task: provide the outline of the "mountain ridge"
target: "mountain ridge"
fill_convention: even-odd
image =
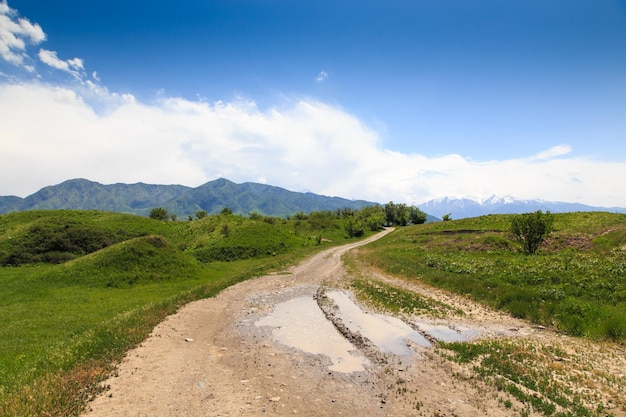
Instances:
[[[418,205],[420,209],[429,213],[434,216],[441,217],[449,213],[452,219],[457,219],[482,216],[492,214],[517,214],[527,212],[533,212],[539,210],[546,211],[550,211],[554,213],[600,211],[622,213],[626,214],[626,208],[616,207],[609,208],[575,203],[548,201],[540,199],[520,199],[510,196],[499,196],[493,195],[479,201],[468,198],[445,197],[431,200]]]
[[[227,206],[236,214],[247,214],[253,212],[263,215],[285,217],[300,212],[322,211],[346,208],[357,209],[378,203],[361,200],[356,200],[290,191],[280,187],[249,182],[238,184],[223,178],[210,181],[195,188],[181,185],[163,185],[139,183],[131,184],[119,183],[106,185],[82,178],[68,180],[56,185],[47,186],[24,198],[13,196],[0,196],[0,214],[16,211],[62,209],[101,210],[147,216],[152,208],[161,207],[180,217],[192,216],[197,212],[203,210],[210,214],[218,213]]]
[[[83,178],[69,179],[57,185],[47,186],[24,198],[13,196],[0,196],[0,214],[16,211],[66,209],[98,210],[127,213],[147,216],[152,208],[162,207],[181,218],[194,215],[203,210],[210,214],[218,213],[227,206],[235,213],[246,215],[253,212],[263,215],[286,217],[299,212],[326,211],[347,208],[356,209],[381,203],[319,195],[311,192],[297,192],[271,185],[248,182],[238,184],[222,177],[196,187],[173,184],[169,185],[149,184],[141,182],[132,184],[120,183],[106,185]],[[575,203],[555,202],[538,199],[522,200],[509,195],[501,196],[494,195],[477,201],[469,198],[445,197],[434,199],[418,205],[420,209],[428,214],[428,222],[437,221],[447,214],[453,219],[481,216],[491,214],[513,214],[540,210],[553,212],[600,211],[622,213],[626,214],[626,208],[617,207],[605,208]]]

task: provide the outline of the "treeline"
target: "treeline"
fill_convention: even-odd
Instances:
[[[286,220],[302,221],[306,220],[318,228],[323,228],[333,220],[345,220],[344,228],[350,237],[359,237],[364,235],[366,231],[376,231],[386,226],[406,226],[410,224],[422,224],[426,222],[428,216],[417,207],[391,201],[383,205],[377,205],[367,206],[360,209],[344,208],[331,211],[316,211],[309,213],[299,212],[287,217]],[[163,207],[158,207],[151,210],[149,217],[158,220],[177,220],[176,214],[169,213]],[[248,216],[251,220],[261,220],[272,224],[279,220],[285,220],[277,217],[262,215],[252,211]],[[195,217],[200,220],[209,214],[205,211],[198,211]],[[224,207],[220,214],[225,215],[234,214],[230,208]],[[189,216],[188,220],[193,221],[193,217]]]
[[[386,226],[406,226],[410,224],[421,224],[425,223],[427,219],[427,215],[417,207],[404,204],[396,204],[391,201],[383,206],[377,205],[367,206],[360,209],[343,208],[335,211],[321,212],[313,212],[309,214],[297,213],[292,217],[298,220],[307,220],[319,223],[325,217],[332,217],[345,220],[344,228],[350,237],[359,237],[364,235],[366,231],[376,231]]]

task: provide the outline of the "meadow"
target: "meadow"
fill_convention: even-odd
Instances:
[[[523,255],[509,230],[511,215],[497,215],[412,226],[401,229],[370,245],[363,251],[362,260],[368,265],[408,279],[417,279],[434,286],[467,296],[475,300],[536,324],[547,326],[571,335],[622,342],[626,341],[626,215],[606,213],[567,213],[555,215],[555,230],[534,255]]]
[[[549,342],[515,337],[437,344],[435,351],[445,367],[453,362],[466,371],[456,373],[460,380],[486,383],[512,416],[538,415],[565,417],[584,416],[615,416],[626,411],[626,381],[621,366],[626,345],[626,215],[606,213],[569,213],[555,215],[555,230],[533,255],[524,254],[510,231],[511,216],[499,215],[403,227],[356,252],[361,269],[382,271],[407,281],[420,281],[454,294],[459,294],[526,320],[538,328],[576,337],[577,342],[555,339]],[[428,297],[357,274],[351,285],[361,300],[380,310],[399,313],[419,314],[437,318],[457,313]],[[355,261],[348,258],[348,266]]]
[[[98,383],[113,372],[113,364],[122,358],[125,352],[145,339],[154,326],[187,302],[215,295],[222,289],[237,282],[274,270],[281,270],[302,257],[329,246],[346,242],[343,220],[332,213],[303,215],[291,220],[256,216],[252,219],[228,214],[209,216],[191,221],[161,221],[130,215],[92,211],[33,211],[0,215],[0,313],[0,414],[9,416],[77,416],[88,399],[98,393]]]

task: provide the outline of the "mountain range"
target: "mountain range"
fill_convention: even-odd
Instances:
[[[301,212],[323,211],[347,208],[356,209],[380,203],[324,196],[308,192],[296,192],[269,185],[248,182],[240,184],[221,178],[194,188],[182,185],[128,184],[121,183],[106,185],[85,179],[72,179],[57,185],[48,186],[25,198],[14,196],[0,196],[0,214],[16,211],[57,209],[96,210],[128,213],[147,216],[154,207],[162,207],[182,218],[194,216],[196,212],[203,210],[210,214],[218,213],[227,206],[236,214],[256,213],[269,216],[286,217]],[[446,198],[435,199],[419,205],[420,209],[428,214],[428,222],[437,221],[448,213],[453,220],[491,214],[507,214],[531,212],[539,210],[553,212],[602,211],[626,213],[626,208],[615,207],[609,208],[590,206],[577,203],[553,202],[536,199],[522,200],[511,197],[499,197],[493,196],[481,201],[464,198]]]
[[[558,202],[554,202],[537,199],[523,200],[514,198],[509,196],[503,197],[492,196],[482,201],[478,201],[465,198],[453,198],[447,197],[431,200],[425,203],[418,205],[420,209],[433,215],[440,218],[447,214],[453,219],[457,219],[481,216],[491,214],[514,214],[532,212],[539,210],[545,211],[549,211],[553,213],[598,211],[622,213],[626,213],[626,208],[616,207],[609,208],[592,206],[576,203]]]
[[[182,218],[195,215],[196,212],[203,210],[210,214],[218,213],[227,206],[236,214],[247,214],[253,212],[264,215],[283,217],[289,216],[299,212],[326,211],[346,208],[357,209],[377,203],[360,200],[352,200],[309,193],[294,192],[278,187],[250,182],[238,184],[222,178],[207,183],[195,188],[179,185],[126,184],[122,183],[107,185],[85,179],[72,179],[57,185],[45,187],[33,194],[24,198],[13,196],[0,196],[0,214],[16,211],[58,209],[97,210],[128,213],[147,216],[154,207],[162,207]]]

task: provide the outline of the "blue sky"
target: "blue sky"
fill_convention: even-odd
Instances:
[[[219,1],[143,2],[130,0],[101,2],[10,0],[0,3],[0,163],[0,195],[28,195],[43,186],[80,176],[104,183],[125,182],[176,183],[195,186],[222,176],[237,182],[255,181],[297,190],[384,202],[391,200],[415,204],[441,196],[485,198],[493,194],[626,207],[621,179],[626,175],[626,2],[605,0],[501,1]]]

